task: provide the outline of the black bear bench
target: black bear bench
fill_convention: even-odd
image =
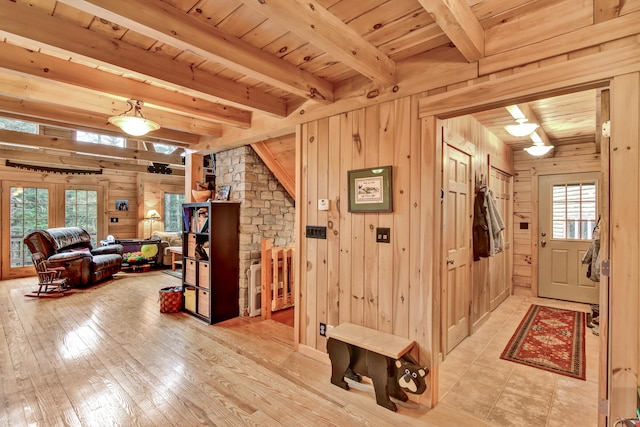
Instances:
[[[344,376],[359,382],[362,375],[372,378],[377,404],[387,408],[393,411],[397,410],[396,404],[388,398],[391,396],[401,401],[408,401],[405,391],[415,394],[422,394],[426,389],[425,377],[429,371],[427,367],[419,367],[407,352],[415,345],[415,341],[350,323],[343,323],[327,331],[327,348],[332,368],[331,383],[346,390],[350,389]]]

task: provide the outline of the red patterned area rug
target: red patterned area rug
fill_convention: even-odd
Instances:
[[[585,347],[585,313],[536,305],[532,305],[501,355],[503,359],[584,380],[586,376]]]

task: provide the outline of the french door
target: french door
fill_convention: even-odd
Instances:
[[[23,242],[24,236],[37,229],[68,226],[79,226],[87,230],[92,238],[92,245],[96,245],[101,216],[97,214],[102,208],[102,192],[100,186],[75,185],[54,183],[2,181],[2,205],[1,272],[2,279],[30,276],[34,274],[30,252]]]

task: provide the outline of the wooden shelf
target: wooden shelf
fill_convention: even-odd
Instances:
[[[193,289],[189,296],[193,301],[185,301],[182,307],[185,311],[211,324],[239,316],[239,203],[231,202],[199,202],[183,204],[183,289]],[[208,253],[204,250],[208,246]],[[186,305],[194,309],[189,310]]]

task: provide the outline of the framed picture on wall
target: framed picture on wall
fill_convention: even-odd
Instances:
[[[129,209],[129,204],[128,200],[116,200],[116,210],[123,211],[128,211]]]
[[[348,212],[393,212],[392,199],[392,166],[384,166],[378,167],[355,170],[348,171],[348,193],[349,197]]]
[[[230,185],[218,185],[216,191],[215,200],[227,200],[229,199],[230,189]]]

